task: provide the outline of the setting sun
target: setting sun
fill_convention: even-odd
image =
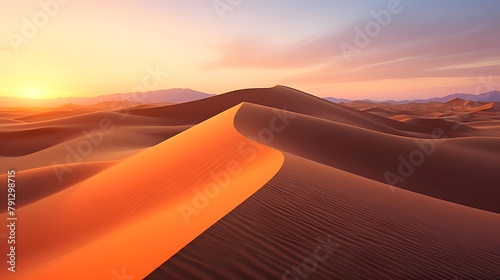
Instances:
[[[36,88],[26,88],[28,89],[24,89],[22,93],[23,97],[30,98],[41,98],[44,96],[42,96],[43,94],[41,90]]]

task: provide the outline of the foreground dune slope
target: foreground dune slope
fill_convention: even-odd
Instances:
[[[283,162],[283,154],[277,150],[257,144],[238,133],[233,126],[233,119],[240,106],[236,106],[172,138],[133,156],[87,180],[18,209],[18,240],[22,240],[17,247],[19,260],[16,275],[4,270],[0,272],[1,279],[110,279],[126,270],[127,275],[132,275],[138,279],[144,277],[255,192],[277,173]],[[3,214],[0,218],[5,220],[7,216]]]
[[[500,215],[451,203],[403,190],[391,192],[389,186],[298,157],[286,153],[284,166],[277,175],[255,194],[188,245],[148,276],[147,280],[175,279],[369,279],[498,279],[500,272]]]

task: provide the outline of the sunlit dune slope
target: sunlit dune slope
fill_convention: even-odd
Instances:
[[[258,144],[244,137],[235,130],[233,123],[234,117],[240,106],[236,106],[188,130],[133,156],[87,180],[18,209],[17,213],[19,220],[17,253],[21,257],[14,277],[6,270],[0,271],[0,279],[13,279],[112,279],[114,272],[126,268],[127,273],[139,279],[144,277],[259,189],[278,172],[283,162],[283,153]],[[6,220],[4,213],[0,218]]]

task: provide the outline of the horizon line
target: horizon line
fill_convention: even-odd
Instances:
[[[405,101],[415,101],[431,99],[436,98],[443,98],[451,95],[460,94],[474,95],[475,96],[495,92],[500,92],[500,91],[495,89],[488,91],[478,93],[456,92],[446,94],[427,98],[405,99],[385,99],[381,100],[377,99],[363,98],[352,99],[343,97],[331,96],[327,96],[323,97],[307,91],[302,90],[286,85],[276,84],[275,86],[269,87],[253,87],[237,89],[225,92],[219,93],[210,93],[186,87],[182,87],[166,88],[148,91],[134,91],[128,92],[108,93],[100,94],[92,96],[73,96],[63,97],[61,96],[49,98],[37,97],[15,96],[1,95],[0,98],[22,99],[31,100],[47,101],[51,100],[64,99],[89,99],[114,95],[126,95],[136,93],[145,93],[147,94],[161,91],[178,90],[188,90],[208,95],[220,95],[230,93],[236,91],[242,90],[257,89],[269,89],[281,86],[313,95],[323,99],[333,98],[338,99],[343,99],[351,101],[394,101],[398,102]]]

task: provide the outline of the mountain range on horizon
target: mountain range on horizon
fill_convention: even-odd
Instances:
[[[98,104],[104,102],[108,102],[117,100],[124,101],[137,105],[142,104],[169,103],[184,103],[199,100],[217,95],[215,94],[210,94],[186,88],[172,88],[139,93],[134,92],[128,93],[119,93],[89,97],[61,97],[48,99],[17,97],[0,96],[0,102],[3,107],[57,107],[71,104],[81,106],[86,106]],[[497,90],[478,94],[456,93],[440,97],[436,97],[425,99],[389,100],[352,99],[329,97],[322,98],[334,103],[348,103],[354,101],[364,101],[374,103],[405,104],[406,103],[423,103],[432,102],[445,103],[457,98],[469,101],[482,102],[500,102],[500,91],[495,91]]]
[[[134,104],[172,103],[183,103],[203,99],[214,95],[186,88],[174,88],[170,89],[165,89],[140,93],[136,92],[126,93],[118,93],[105,95],[101,95],[93,97],[61,97],[48,99],[13,97],[0,97],[0,102],[3,107],[57,107],[72,104],[82,106],[86,106],[93,105],[104,102],[108,102],[116,100],[130,102]]]
[[[480,102],[500,102],[500,91],[495,90],[493,91],[477,94],[457,93],[451,94],[441,97],[436,97],[425,99],[403,100],[382,100],[382,101],[367,99],[354,99],[352,100],[343,98],[327,97],[325,99],[332,102],[337,103],[347,103],[353,101],[365,101],[375,103],[405,104],[406,103],[421,103],[434,102],[443,103],[448,102],[454,99],[461,99],[469,101]]]

